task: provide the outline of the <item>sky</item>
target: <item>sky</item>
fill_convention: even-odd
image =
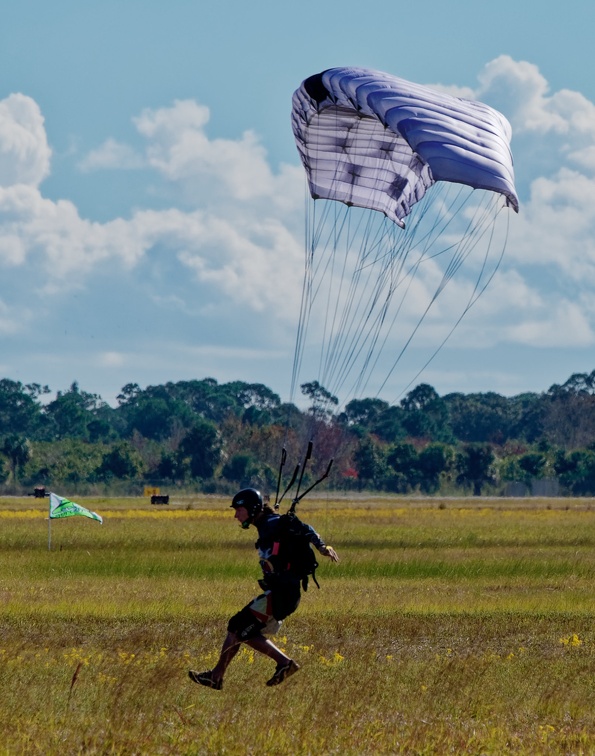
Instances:
[[[158,0],[22,0],[5,5],[0,32],[0,377],[66,391],[73,382],[113,404],[125,383],[148,385],[205,377],[263,383],[288,400],[303,270],[304,179],[290,124],[291,95],[305,77],[334,66],[366,66],[498,107],[510,121],[520,213],[511,217],[507,251],[496,276],[478,303],[420,378],[440,393],[494,391],[509,396],[528,391],[540,392],[576,373],[595,369],[595,83],[592,46],[595,3],[571,0],[563,8],[547,0],[502,0],[497,4],[474,0],[400,2],[396,0],[272,2]],[[405,386],[412,376],[396,375]]]

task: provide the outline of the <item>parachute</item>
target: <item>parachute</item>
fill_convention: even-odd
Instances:
[[[343,404],[367,391],[377,395],[417,379],[485,289],[498,268],[506,243],[509,213],[500,213],[505,208],[520,209],[514,183],[510,125],[503,115],[487,105],[441,93],[382,72],[359,68],[333,68],[305,79],[293,96],[291,121],[297,147],[307,178],[304,282],[292,377],[291,398],[302,377],[315,378],[331,396],[340,395]],[[411,349],[430,351],[417,366],[410,362],[408,378],[393,379],[396,370]],[[467,270],[446,306],[441,308],[439,298],[464,265]],[[430,319],[431,335],[423,337],[421,324]]]

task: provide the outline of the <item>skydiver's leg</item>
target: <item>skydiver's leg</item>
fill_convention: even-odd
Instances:
[[[223,644],[218,662],[217,663],[211,672],[212,678],[217,682],[223,679],[226,670],[232,660],[239,651],[241,642],[240,638],[234,632],[228,632]]]
[[[284,666],[290,663],[291,659],[276,646],[267,638],[260,634],[245,641],[246,644],[255,650],[276,662],[277,666]]]
[[[267,606],[267,596],[263,594],[255,599],[232,617],[228,624],[228,633],[223,644],[218,662],[210,673],[212,678],[216,682],[222,681],[224,675],[230,663],[239,651],[241,642],[247,643],[252,639],[260,637],[263,644],[267,644],[265,638],[261,636],[260,631],[265,627],[265,623],[255,615],[255,611],[262,610]],[[267,645],[265,654],[271,657],[271,651]],[[258,615],[266,619],[266,615]]]

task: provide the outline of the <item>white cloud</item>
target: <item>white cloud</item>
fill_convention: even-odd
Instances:
[[[505,328],[502,340],[509,340],[515,343],[527,345],[538,345],[542,347],[553,347],[560,346],[569,347],[578,346],[582,347],[595,345],[595,336],[592,325],[578,303],[561,300],[541,311],[538,318],[524,320]]]
[[[115,259],[128,266],[135,263],[143,251],[142,239],[137,236],[135,226],[119,218],[103,224],[82,219],[73,203],[65,200],[54,202],[43,197],[35,187],[20,184],[7,188],[0,188],[0,264],[9,265],[23,264],[34,255],[41,258],[45,276],[49,283],[56,281],[72,284],[77,282],[80,276],[86,276],[97,266]]]
[[[21,307],[10,307],[4,300],[0,299],[0,334],[7,336],[20,333],[24,328],[27,323],[31,321],[32,317],[32,312],[27,308]]]
[[[145,163],[144,158],[128,145],[120,143],[115,140],[110,138],[97,148],[91,151],[79,162],[78,166],[81,171],[87,173],[95,170],[114,169],[136,169],[144,167]]]
[[[38,186],[49,173],[51,153],[47,140],[43,118],[38,105],[33,99],[22,94],[13,94],[0,101],[0,186],[9,186],[19,184]]]
[[[266,151],[252,131],[246,131],[239,140],[219,139],[210,140],[204,130],[210,118],[209,109],[193,101],[174,101],[173,106],[156,110],[146,110],[134,121],[138,130],[147,140],[147,157],[149,164],[171,182],[200,182],[207,185],[214,180],[217,187],[221,186],[234,199],[245,201],[273,193],[275,180],[266,158]]]
[[[98,354],[95,361],[98,366],[107,368],[120,367],[127,363],[127,355],[117,352],[109,351]]]
[[[544,140],[548,148],[554,149],[560,161],[564,161],[566,154],[571,153],[575,158],[583,149],[591,153],[595,139],[595,105],[580,93],[565,89],[550,94],[549,84],[535,65],[524,61],[515,61],[504,54],[487,64],[478,77],[480,84],[473,94],[479,99],[483,99],[503,111],[512,123],[515,139],[527,135]],[[536,171],[540,166],[532,166]]]
[[[475,94],[478,99],[485,99],[502,109],[508,116],[516,132],[543,132],[552,131],[564,133],[568,130],[568,120],[559,110],[557,100],[559,96],[548,96],[549,86],[536,65],[523,61],[519,62],[506,55],[502,55],[486,65],[478,77],[480,85]]]

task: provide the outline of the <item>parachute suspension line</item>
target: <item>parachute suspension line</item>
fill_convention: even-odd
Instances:
[[[392,402],[395,403],[411,387],[443,347],[450,338],[466,314],[473,305],[485,290],[495,275],[500,266],[507,244],[509,232],[510,222],[509,214],[506,214],[506,225],[505,238],[496,265],[484,284],[473,299],[470,299],[467,305],[456,321],[433,353],[412,379],[402,390],[398,397]],[[495,218],[490,233],[490,246],[492,242],[495,225]],[[502,210],[504,206],[503,204],[498,211],[498,215]],[[486,253],[484,264],[487,259],[488,253]]]
[[[357,301],[356,296],[364,267],[359,261],[367,257],[378,243],[378,239],[370,239],[371,226],[369,216],[363,234],[363,241],[358,252],[358,261],[353,270],[344,303],[336,301],[336,311],[341,304],[342,308],[339,318],[335,318],[332,338],[328,342],[327,355],[323,372],[324,380],[328,385],[330,380],[333,392],[341,386],[341,378],[335,378],[337,370],[340,366],[340,362],[348,360],[351,349],[346,348],[349,337],[353,341],[357,334],[353,324],[358,316],[358,312],[361,308]],[[350,240],[344,259],[346,263],[350,256],[352,244]],[[370,277],[372,272],[368,271],[366,276]]]
[[[426,194],[416,220],[404,229],[397,229],[395,225],[384,218],[376,231],[386,243],[370,262],[363,243],[358,268],[360,273],[363,268],[382,264],[380,272],[372,275],[376,277],[376,285],[371,289],[367,300],[362,300],[359,324],[344,328],[345,333],[352,333],[350,347],[344,351],[342,365],[336,382],[342,386],[352,369],[353,362],[360,358],[363,348],[367,350],[351,393],[355,394],[362,390],[366,381],[366,374],[376,350],[394,293],[403,283],[410,279],[401,299],[403,300],[411,284],[410,271],[404,273],[405,264],[416,238],[416,230],[431,205]],[[396,314],[397,316],[402,304],[402,300]],[[389,336],[385,332],[384,341]],[[354,285],[358,283],[354,277]]]
[[[292,396],[295,396],[312,308],[318,299],[320,318],[318,368],[319,381],[331,395],[338,393],[348,379],[352,379],[348,396],[361,395],[369,382],[415,281],[423,266],[445,255],[449,258],[434,292],[378,388],[378,393],[383,389],[438,298],[482,238],[493,226],[493,203],[479,203],[457,240],[452,239],[454,231],[447,236],[450,227],[469,201],[460,186],[438,182],[419,202],[405,229],[399,228],[380,214],[325,201],[308,200],[306,237],[308,243],[298,342],[296,346],[296,370],[292,384]],[[495,271],[485,280],[489,253],[488,249],[473,291],[451,332],[487,286]],[[448,336],[425,363],[424,369],[442,348]],[[441,211],[436,215],[429,214],[434,205]]]
[[[403,272],[408,252],[405,245],[397,253],[392,256],[380,282],[384,285],[385,279],[387,289],[384,300],[373,321],[370,322],[367,333],[363,334],[356,358],[360,356],[362,349],[366,346],[366,352],[363,358],[362,366],[350,393],[356,395],[363,391],[368,380],[367,375],[371,365],[374,354],[376,354],[375,363],[379,357],[377,346],[381,338],[388,313],[396,291],[403,282]],[[393,319],[398,317],[403,301],[404,295],[411,284],[406,287]],[[383,341],[387,340],[389,334],[385,333]],[[371,307],[376,307],[374,302]]]
[[[370,252],[370,218],[368,217],[365,229],[361,229],[361,215],[360,221],[357,225],[357,230],[353,234],[350,224],[345,228],[345,251],[339,249],[339,245],[342,240],[339,235],[332,253],[335,257],[340,250],[343,255],[343,263],[338,280],[338,294],[332,291],[332,298],[335,302],[331,320],[327,320],[323,344],[324,358],[321,362],[320,374],[323,382],[335,393],[335,383],[333,377],[336,370],[337,362],[345,350],[345,341],[353,331],[353,321],[357,314],[357,303],[356,296],[364,266],[360,263]],[[364,238],[358,253],[358,262],[355,266],[349,262],[353,255],[352,245],[359,235]],[[331,282],[329,280],[328,289],[330,293]],[[352,279],[346,284],[350,275]]]
[[[447,266],[441,281],[426,308],[420,317],[416,325],[410,333],[378,390],[380,392],[394,371],[438,296],[455,273],[471,250],[471,247],[464,256],[457,253],[457,247],[464,246],[466,239],[464,232],[457,243],[449,245],[443,249],[428,254],[434,243],[434,235],[438,240],[452,219],[452,213],[453,207],[457,213],[469,198],[464,198],[463,202],[459,203],[461,191],[459,190],[454,199],[449,205],[447,217],[439,223],[437,219],[434,223],[431,230],[425,237],[424,248],[419,252],[419,256],[407,273],[406,279],[407,283],[405,290],[402,294],[400,303],[395,312],[390,325],[384,332],[384,337],[380,348],[376,350],[376,356],[369,366],[368,377],[374,371],[383,348],[386,343],[390,331],[394,326],[415,276],[421,265],[449,251],[453,251],[453,258]],[[362,390],[370,377],[356,387],[357,390]],[[481,227],[481,223],[475,221],[475,227]],[[467,232],[472,233],[473,229],[468,227]],[[445,189],[442,193],[447,193],[449,189]],[[429,361],[437,354],[438,349]],[[473,225],[473,220],[469,225]]]
[[[343,258],[343,263],[338,277],[337,294],[333,293],[335,266],[337,256],[338,240],[342,234],[343,227],[337,229],[336,222],[333,229],[333,242],[326,273],[329,277],[328,295],[326,299],[324,324],[322,334],[318,373],[321,377],[322,384],[327,385],[323,364],[328,361],[330,350],[325,350],[325,344],[332,341],[337,314],[342,296],[347,260],[347,253]],[[350,214],[345,213],[344,217],[347,223],[345,234],[349,240]],[[331,314],[333,299],[335,304]]]
[[[296,388],[300,373],[306,339],[309,313],[309,295],[312,285],[312,260],[315,243],[309,230],[314,226],[310,216],[315,217],[316,211],[316,206],[313,202],[311,208],[308,196],[308,189],[306,184],[305,208],[306,226],[304,234],[305,240],[304,254],[305,258],[305,270],[302,285],[302,289],[294,355],[289,400],[291,404],[295,401]],[[286,434],[289,419],[288,415],[286,426]]]
[[[493,243],[497,218],[504,208],[504,204],[499,196],[492,196],[484,209],[481,223],[471,232],[474,237],[473,248],[477,245],[485,233],[489,233],[489,239],[481,267],[472,292],[466,304],[456,320],[442,340],[430,356],[392,403],[396,403],[401,396],[406,393],[442,349],[459,325],[467,313],[485,291],[500,267],[507,244],[508,239],[510,222],[509,215],[506,213],[506,228],[503,242],[496,261],[486,280],[482,283]],[[409,345],[425,316],[439,294],[436,293],[425,312],[407,341],[380,387],[378,393],[383,389],[388,379],[396,367],[408,345]],[[495,213],[490,212],[492,208],[497,208]],[[489,224],[486,229],[483,224]]]
[[[387,228],[387,240],[389,245],[393,247],[391,256],[383,251],[381,257],[385,259],[374,283],[373,276],[371,285],[366,284],[370,290],[367,300],[362,300],[362,304],[359,321],[352,330],[352,335],[348,348],[344,354],[338,377],[339,383],[343,385],[351,369],[351,365],[360,358],[362,352],[366,347],[368,352],[373,351],[396,285],[395,280],[398,280],[397,266],[401,267],[405,259],[394,254],[395,250],[390,238],[395,230]],[[359,378],[361,378],[367,360],[367,356],[364,361],[364,367],[360,370]]]
[[[457,246],[458,250],[451,260],[445,272],[445,282],[438,288],[437,295],[441,292],[445,284],[457,271],[475,247],[485,232],[484,224],[488,222],[493,226],[493,214],[490,210],[490,202],[488,202],[484,208],[481,204],[477,206],[473,217],[469,221],[466,230],[463,234]]]

